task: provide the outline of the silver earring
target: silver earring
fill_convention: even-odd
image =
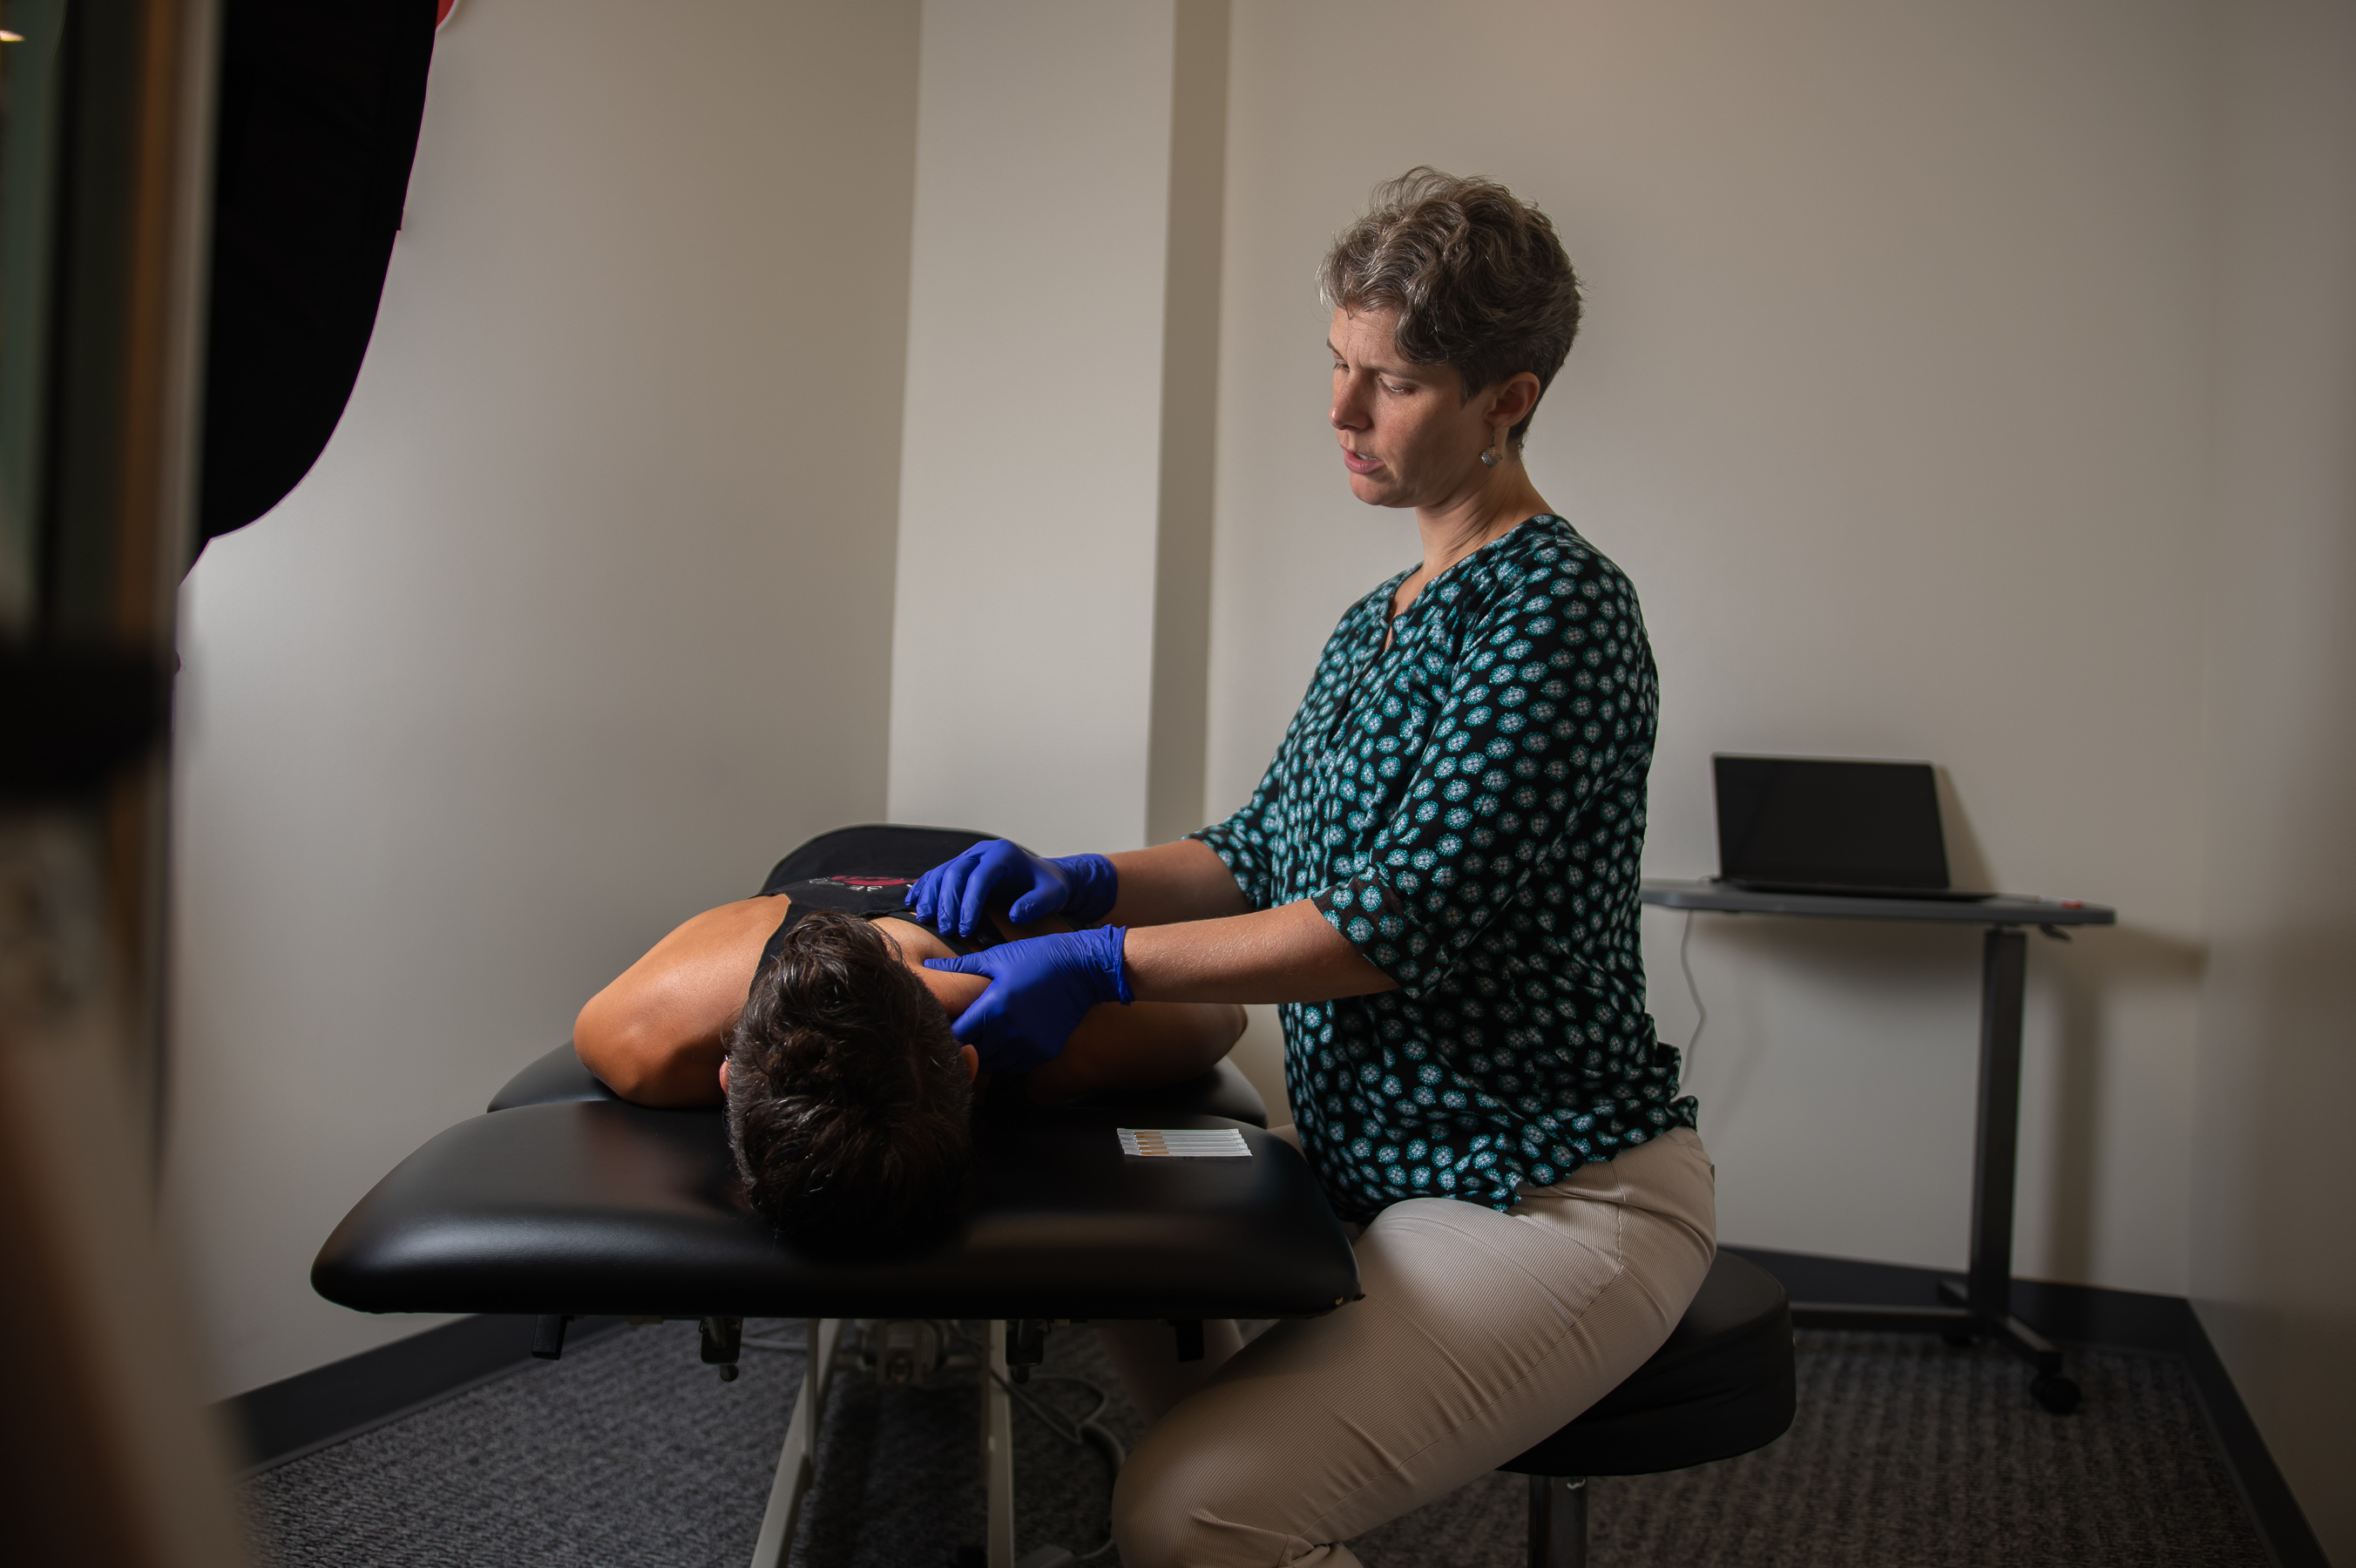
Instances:
[[[1502,454],[1498,448],[1501,443],[1493,443],[1491,447],[1481,452],[1478,457],[1484,467],[1493,470],[1502,462]]]

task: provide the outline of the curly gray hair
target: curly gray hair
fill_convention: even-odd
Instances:
[[[1451,176],[1420,165],[1375,188],[1370,209],[1338,238],[1320,268],[1321,291],[1328,305],[1355,312],[1371,309],[1397,311],[1396,343],[1411,363],[1451,366],[1460,374],[1466,400],[1495,382],[1526,370],[1538,378],[1541,397],[1566,358],[1579,326],[1581,306],[1580,283],[1549,219],[1495,181]],[[1526,415],[1509,432],[1514,444],[1522,443],[1532,419]]]

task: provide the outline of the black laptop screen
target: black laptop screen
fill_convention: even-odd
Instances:
[[[1949,883],[1933,767],[1929,763],[1836,761],[1719,754],[1713,757],[1721,874],[1729,881],[1869,888],[1944,890]]]

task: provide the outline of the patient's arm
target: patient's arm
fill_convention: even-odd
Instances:
[[[625,1099],[654,1106],[707,1105],[719,1103],[718,1070],[766,944],[790,906],[781,895],[740,901],[700,913],[672,931],[583,1008],[573,1029],[575,1052],[597,1077]],[[1098,1089],[1151,1086],[1179,1082],[1205,1071],[1230,1049],[1245,1027],[1242,1009],[1225,1004],[1141,1003],[1095,1008],[1083,1020],[1062,1056],[1029,1075],[1030,1097],[1053,1103]],[[952,951],[924,927],[887,918],[876,923],[953,1020],[987,988],[987,978],[923,969],[923,958],[950,956]],[[1069,927],[1054,919],[1017,928],[1000,923],[1009,934],[1026,935]]]

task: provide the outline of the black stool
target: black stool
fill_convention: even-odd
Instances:
[[[1788,1430],[1795,1410],[1795,1371],[1792,1319],[1784,1289],[1772,1275],[1739,1258],[1720,1252],[1696,1298],[1669,1339],[1641,1369],[1558,1433],[1499,1468],[1530,1477],[1530,1568],[1582,1568],[1586,1561],[1586,1477],[1659,1473],[1730,1457],[1762,1446]]]

